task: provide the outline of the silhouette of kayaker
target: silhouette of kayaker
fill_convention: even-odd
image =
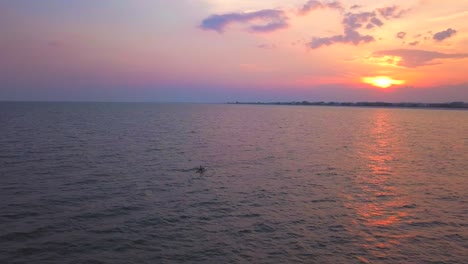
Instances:
[[[204,173],[207,169],[204,167],[200,166],[196,169],[196,173],[200,173],[200,174]]]

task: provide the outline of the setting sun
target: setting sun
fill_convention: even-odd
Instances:
[[[379,76],[375,77],[366,77],[362,78],[363,83],[367,83],[380,88],[387,88],[393,85],[401,85],[405,83],[405,81],[403,80],[396,80],[386,76]]]

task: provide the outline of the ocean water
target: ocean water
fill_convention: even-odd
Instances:
[[[0,263],[468,263],[468,111],[457,110],[361,108],[300,106],[163,104],[139,103],[0,103]],[[208,168],[203,174],[195,172],[199,165]]]

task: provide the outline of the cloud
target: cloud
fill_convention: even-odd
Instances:
[[[468,58],[468,53],[462,54],[463,53],[450,54],[438,52],[421,50],[409,49],[395,49],[393,50],[387,50],[377,51],[373,53],[373,57],[380,58],[384,57],[389,56],[399,57],[399,60],[394,60],[396,65],[405,67],[410,68],[414,68],[422,66],[429,65],[438,64],[433,60],[444,59],[459,59]]]
[[[391,7],[377,8],[378,13],[386,19],[396,18],[400,18],[403,15],[410,10],[403,9],[398,6],[389,6]]]
[[[375,9],[373,12],[344,13],[344,8],[339,1],[330,1],[308,0],[299,11],[299,15],[304,15],[314,10],[321,9],[333,9],[341,11],[343,18],[341,22],[343,26],[343,34],[326,37],[314,37],[308,44],[310,48],[314,49],[338,43],[343,43],[357,45],[375,41],[375,38],[371,35],[360,33],[358,29],[370,29],[383,26],[384,22],[381,19],[397,18],[403,15],[407,10],[402,9],[398,6],[393,6]],[[253,12],[236,13],[218,14],[212,15],[203,20],[199,28],[206,30],[212,30],[222,34],[230,24],[237,23],[248,24],[247,29],[254,33],[271,32],[288,27],[288,18],[284,11],[272,9],[266,9]],[[356,9],[361,6],[353,5],[350,9]]]
[[[314,49],[318,48],[322,46],[327,46],[331,45],[335,43],[351,43],[355,45],[357,45],[361,43],[366,43],[371,42],[376,40],[372,36],[366,35],[361,35],[357,32],[355,31],[351,31],[343,35],[338,35],[330,37],[318,38],[313,38],[309,45],[310,48]]]
[[[421,42],[417,41],[414,41],[409,43],[408,44],[408,45],[412,46],[416,46]]]
[[[336,1],[323,3],[321,1],[311,0],[304,4],[304,6],[299,10],[299,14],[304,15],[308,14],[311,11],[319,9],[324,9],[328,8],[331,9],[344,10],[344,9],[340,2]]]
[[[343,14],[342,24],[344,28],[344,34],[327,37],[314,37],[308,46],[313,49],[319,48],[323,46],[328,46],[337,43],[343,43],[357,45],[375,41],[375,38],[371,35],[362,34],[358,30],[362,28],[370,29],[383,26],[384,22],[380,19],[378,15],[386,19],[398,18],[408,11],[397,6],[390,6],[376,9],[372,12],[362,12],[356,13],[350,12]],[[314,8],[321,3],[317,1],[309,1],[308,3],[314,2]]]
[[[360,13],[347,13],[342,21],[344,28],[344,35],[337,35],[330,37],[316,37],[309,43],[309,47],[313,49],[319,48],[323,46],[327,46],[331,45],[335,43],[349,43],[355,45],[371,42],[375,41],[374,37],[369,35],[362,35],[356,30],[363,26],[363,24],[367,24],[366,28],[372,27],[375,25],[382,25],[380,20],[374,21],[371,19],[376,17],[374,12],[362,12]]]
[[[236,23],[249,23],[253,21],[261,21],[265,23],[261,24],[254,24],[249,26],[248,30],[255,33],[270,32],[289,27],[287,22],[288,18],[283,11],[280,10],[268,9],[252,12],[240,13],[231,13],[219,15],[213,15],[203,20],[200,27],[205,30],[213,30],[219,33],[223,33],[225,29],[229,24]]]
[[[372,17],[370,21],[371,23],[372,24],[380,27],[381,26],[384,24],[381,20],[375,17]]]
[[[375,17],[375,13],[373,12],[363,12],[359,13],[347,13],[344,18],[342,23],[345,27],[346,28],[357,29],[361,27],[365,23],[366,23],[371,20],[370,19]]]
[[[457,31],[453,29],[449,28],[448,29],[434,34],[433,37],[434,40],[438,41],[442,41],[448,38],[449,38],[457,33]]]
[[[407,33],[405,32],[398,32],[396,35],[396,37],[400,39],[404,39]]]
[[[360,5],[354,4],[356,5],[351,6],[350,9],[357,9],[363,7]]]

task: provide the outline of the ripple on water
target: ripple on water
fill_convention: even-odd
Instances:
[[[466,111],[263,106],[127,104],[13,104],[0,103],[1,118],[9,121],[0,132],[0,263],[238,263],[464,263],[468,258],[466,174],[467,146],[459,143],[465,141],[468,122]],[[195,173],[199,165],[208,168],[204,174]]]

